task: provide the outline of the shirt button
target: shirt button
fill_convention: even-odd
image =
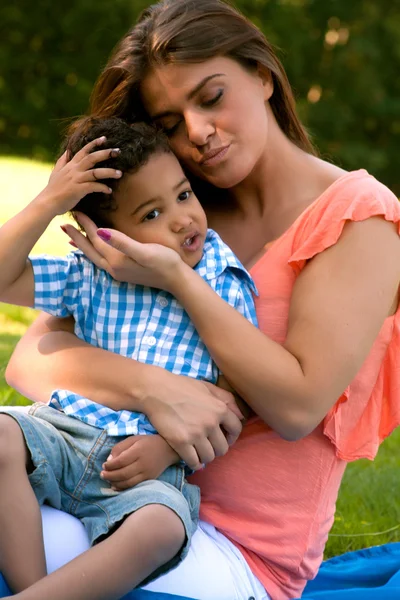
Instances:
[[[155,345],[156,343],[156,338],[153,336],[149,336],[147,340],[147,344],[151,347]]]
[[[167,306],[168,305],[168,301],[165,297],[161,296],[158,296],[156,300],[157,303],[163,308]]]

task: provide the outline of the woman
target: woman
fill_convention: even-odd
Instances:
[[[300,596],[306,582],[316,574],[333,518],[337,494],[346,463],[361,457],[374,458],[380,441],[400,423],[400,407],[395,394],[400,378],[395,356],[400,344],[400,315],[397,303],[400,275],[399,206],[394,196],[364,171],[349,173],[316,157],[295,111],[293,98],[285,73],[261,32],[221,0],[177,0],[153,5],[123,40],[98,80],[92,99],[92,112],[97,115],[118,115],[129,119],[150,118],[168,132],[172,149],[183,163],[207,211],[210,226],[218,231],[252,273],[260,293],[257,303],[260,331],[250,325],[177,263],[170,269],[158,269],[158,249],[134,244],[112,231],[108,244],[97,235],[94,223],[82,220],[88,239],[68,225],[68,235],[91,259],[118,278],[163,287],[174,293],[185,307],[224,375],[258,415],[244,426],[242,434],[226,455],[227,444],[222,428],[235,437],[238,427],[227,393],[84,345],[71,335],[72,325],[41,315],[21,341],[7,370],[8,382],[31,398],[46,402],[52,389],[64,386],[114,408],[130,408],[145,412],[158,430],[192,468],[210,462],[192,478],[202,489],[201,523],[187,560],[171,573],[155,582],[150,589],[207,599],[264,598],[286,600]],[[129,449],[114,448],[108,479],[121,488],[132,472]]]

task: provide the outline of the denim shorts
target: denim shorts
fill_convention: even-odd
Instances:
[[[47,504],[71,514],[80,519],[86,528],[91,545],[108,534],[129,515],[144,506],[152,504],[161,504],[173,510],[183,522],[186,534],[186,541],[179,555],[152,575],[151,579],[177,565],[187,555],[192,535],[197,527],[200,499],[199,487],[187,483],[182,465],[170,466],[157,480],[149,480],[121,492],[112,490],[109,483],[100,478],[102,467],[114,445],[125,438],[106,435],[106,431],[92,426],[41,403],[37,403],[27,407],[0,407],[0,414],[7,414],[17,421],[22,431],[34,468],[30,474],[29,479],[39,504]]]

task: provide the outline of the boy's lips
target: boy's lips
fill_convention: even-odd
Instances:
[[[199,232],[191,232],[190,234],[186,235],[184,241],[181,245],[181,246],[185,251],[194,252],[195,252],[201,248],[202,244],[202,239]]]

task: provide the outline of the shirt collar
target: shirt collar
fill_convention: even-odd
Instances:
[[[229,247],[225,244],[217,233],[211,229],[208,229],[204,245],[202,258],[193,269],[204,279],[210,281],[220,276],[226,269],[231,268],[238,272],[238,276],[244,279],[254,293],[258,295],[256,287],[251,276]]]

